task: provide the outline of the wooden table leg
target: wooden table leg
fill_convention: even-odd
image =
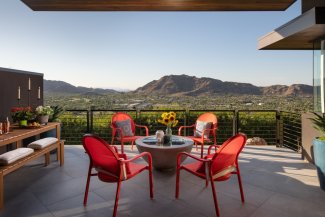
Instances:
[[[57,146],[56,153],[56,158],[58,162],[60,162],[61,165],[61,144],[60,140]]]
[[[45,154],[45,166],[48,166],[50,163],[50,150],[49,152]]]
[[[0,209],[2,209],[4,205],[4,183],[3,178],[3,174],[1,171],[0,176]]]
[[[60,156],[60,166],[63,166],[64,164],[64,142],[65,141],[61,140],[59,146],[60,144],[60,149],[59,147],[60,150],[60,154],[59,152]]]
[[[22,146],[22,140],[20,140],[16,142],[16,149],[19,148],[23,147]]]

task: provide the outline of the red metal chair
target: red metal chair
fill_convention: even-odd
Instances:
[[[181,136],[183,128],[184,129],[189,128],[193,128],[193,136],[185,136],[193,140],[197,149],[197,143],[200,143],[201,145],[201,158],[203,158],[204,143],[207,142],[211,142],[210,138],[212,135],[213,139],[213,144],[217,145],[216,144],[216,133],[218,122],[217,117],[212,113],[206,113],[202,114],[197,118],[196,123],[190,126],[181,126],[178,131],[178,135]],[[210,128],[205,129],[202,133],[201,137],[198,137],[194,136],[194,135],[196,131],[196,127],[198,123],[198,121],[210,123],[212,123]]]
[[[117,186],[114,209],[113,213],[113,217],[115,217],[117,210],[121,184],[122,181],[128,180],[145,170],[148,170],[149,174],[150,194],[150,198],[153,198],[153,188],[152,165],[152,159],[151,154],[147,152],[143,152],[136,156],[131,159],[127,159],[126,154],[118,154],[116,147],[108,145],[105,140],[93,135],[88,134],[83,137],[83,145],[90,159],[88,174],[83,204],[86,206],[88,197],[89,185],[91,176],[97,176],[101,181],[106,182],[112,183],[116,182]],[[148,165],[145,165],[133,163],[133,161],[145,155],[148,159]],[[92,173],[93,168],[98,172]]]
[[[245,144],[247,139],[244,134],[238,134],[225,141],[223,144],[217,151],[216,153],[206,156],[204,159],[196,157],[185,152],[180,153],[178,156],[177,168],[176,181],[176,188],[175,197],[179,199],[179,186],[180,170],[184,169],[189,172],[196,176],[206,180],[206,187],[208,184],[208,179],[211,183],[213,196],[215,207],[216,215],[219,216],[219,210],[218,206],[214,181],[224,181],[229,179],[232,174],[236,174],[238,179],[241,197],[242,202],[244,202],[244,195],[238,163],[238,158],[239,154],[242,150]],[[187,164],[185,165],[181,165],[181,159],[184,154],[196,160],[194,163]]]
[[[135,124],[131,116],[125,113],[120,112],[116,112],[112,117],[111,123],[112,133],[112,137],[111,144],[114,145],[114,141],[115,139],[121,142],[121,152],[124,153],[124,143],[127,142],[131,142],[132,145],[131,148],[133,150],[134,141],[138,138],[142,137],[141,136],[137,136],[135,135],[135,131],[136,127],[143,128],[144,128],[146,132],[146,136],[148,136],[148,128],[145,126]],[[131,135],[124,135],[123,129],[122,129],[117,126],[117,122],[120,122],[125,121],[128,120],[130,121]]]

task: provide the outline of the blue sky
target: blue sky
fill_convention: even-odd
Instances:
[[[257,51],[257,39],[300,14],[300,0],[284,12],[33,12],[19,0],[0,0],[0,26],[1,30],[0,39],[0,67],[11,68],[43,73],[45,79],[54,80],[62,80],[78,86],[134,89],[160,77],[172,74],[185,74],[200,77],[209,77],[226,81],[245,82],[260,86],[297,83],[312,84],[312,51]]]

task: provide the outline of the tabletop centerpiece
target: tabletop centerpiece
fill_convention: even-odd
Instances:
[[[174,112],[166,112],[162,114],[160,119],[157,120],[157,122],[161,123],[165,125],[166,125],[166,129],[164,137],[164,143],[166,144],[170,142],[171,141],[172,133],[172,127],[174,127],[178,124],[178,120],[176,118],[176,113]]]

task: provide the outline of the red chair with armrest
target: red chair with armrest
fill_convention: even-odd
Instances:
[[[85,192],[84,197],[84,201],[83,203],[85,207],[87,203],[90,180],[90,176],[97,176],[101,181],[111,183],[117,183],[117,187],[114,206],[113,217],[116,217],[117,210],[119,197],[120,193],[121,183],[132,178],[143,171],[148,170],[149,174],[150,198],[153,198],[153,188],[152,165],[152,158],[150,153],[144,152],[128,160],[125,154],[119,154],[117,148],[106,143],[106,141],[96,136],[88,134],[83,137],[83,145],[89,157],[90,161]],[[148,165],[137,164],[133,162],[137,159],[145,156],[148,158]],[[94,169],[98,172],[92,173],[92,169]]]
[[[201,158],[203,158],[204,143],[207,142],[213,142],[213,144],[216,144],[216,132],[218,125],[218,120],[216,116],[212,113],[208,112],[208,113],[201,114],[197,119],[195,124],[194,124],[190,126],[181,126],[178,131],[178,135],[181,136],[182,134],[182,130],[186,129],[187,128],[193,128],[193,136],[185,136],[193,140],[197,148],[197,143],[201,144]],[[196,133],[198,129],[197,128],[201,123],[209,124],[210,127],[207,127],[200,130],[204,131],[199,133],[201,134]],[[210,137],[213,137],[213,141],[211,141]]]
[[[114,141],[115,139],[121,142],[121,152],[124,153],[124,143],[127,142],[131,142],[131,149],[133,150],[134,141],[142,136],[139,136],[135,135],[135,131],[136,127],[143,128],[144,128],[146,132],[146,136],[148,136],[148,129],[146,126],[140,125],[135,124],[131,116],[125,113],[119,112],[117,112],[112,116],[111,125],[110,125],[112,129],[112,137],[111,144],[114,145]],[[125,124],[121,127],[117,126],[122,123],[123,123],[123,121]],[[125,123],[125,122],[129,122],[127,123]]]
[[[216,181],[224,181],[229,179],[232,174],[236,174],[238,180],[241,198],[241,201],[244,202],[244,195],[238,162],[238,157],[244,146],[247,140],[246,135],[242,134],[238,134],[225,141],[220,148],[214,154],[208,155],[204,158],[199,158],[189,154],[185,152],[180,153],[178,156],[177,168],[176,179],[176,188],[175,197],[179,199],[179,187],[180,171],[183,169],[200,178],[206,180],[206,187],[209,179],[211,184],[216,214],[216,216],[220,216],[217,200],[216,191],[214,183]],[[196,162],[187,164],[181,165],[181,159],[183,155],[193,158]]]

